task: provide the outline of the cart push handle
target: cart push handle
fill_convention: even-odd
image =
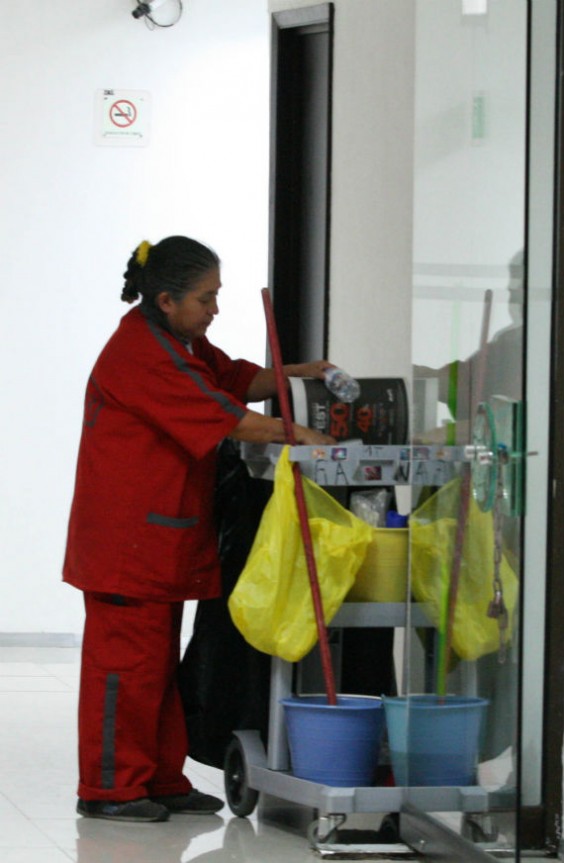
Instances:
[[[322,667],[328,703],[334,706],[337,702],[334,675],[329,647],[327,631],[324,620],[323,608],[316,565],[300,468],[295,461],[292,465],[296,500],[313,603],[319,643]],[[287,444],[295,445],[296,441],[294,435],[291,412],[286,382],[284,376],[281,354],[270,292],[267,287],[261,290],[265,313],[268,339],[275,373],[277,390]]]

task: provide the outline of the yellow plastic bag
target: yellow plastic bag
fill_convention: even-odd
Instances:
[[[487,616],[488,606],[493,597],[494,537],[492,511],[483,513],[471,495],[466,522],[457,595],[452,628],[452,648],[460,659],[475,660],[484,655],[498,650],[500,646],[500,633],[497,621]],[[456,479],[444,486],[411,515],[409,522],[411,535],[411,563],[412,593],[418,602],[427,603],[427,611],[434,625],[441,631],[445,630],[450,579],[454,555],[461,482]],[[511,637],[518,594],[518,578],[503,553],[500,568],[504,602],[508,612],[507,643]]]
[[[228,601],[228,606],[234,624],[248,642],[260,651],[293,662],[300,660],[316,643],[318,634],[294,488],[294,478],[286,445],[276,467],[273,493],[264,511],[248,560]],[[372,528],[343,507],[331,496],[311,480],[302,477],[324,614],[326,625],[331,621],[353,583],[372,538]]]

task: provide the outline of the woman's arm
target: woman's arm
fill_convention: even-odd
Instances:
[[[253,379],[248,389],[246,396],[247,401],[252,402],[258,402],[276,396],[277,392],[276,378],[274,369],[261,369]],[[287,382],[289,377],[309,377],[323,379],[325,370],[334,366],[326,360],[319,360],[308,363],[285,365],[283,368],[284,376]]]
[[[254,443],[286,443],[286,438],[282,419],[270,417],[253,411],[247,411],[244,416],[231,432],[229,436],[238,441],[246,441]],[[310,445],[329,445],[337,443],[334,438],[312,429],[293,423],[293,430],[297,444]]]

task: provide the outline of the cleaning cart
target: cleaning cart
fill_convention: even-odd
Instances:
[[[224,770],[227,803],[234,814],[243,817],[253,812],[261,792],[313,809],[316,814],[308,832],[311,845],[320,852],[349,854],[383,852],[410,857],[422,847],[412,848],[395,840],[390,847],[377,843],[351,841],[351,832],[343,829],[348,817],[354,814],[408,814],[411,807],[426,812],[488,813],[493,796],[477,784],[381,785],[370,784],[364,777],[357,785],[350,777],[343,782],[328,770],[329,778],[313,775],[306,779],[301,768],[297,769],[295,751],[291,756],[288,704],[295,700],[295,665],[274,656],[271,666],[269,728],[266,746],[258,730],[236,730],[225,757]],[[290,438],[290,456],[299,488],[303,476],[332,489],[357,487],[416,485],[440,486],[453,479],[464,465],[477,457],[472,447],[432,446],[415,447],[404,444],[367,444],[357,440],[324,447],[296,446]],[[316,706],[337,714],[349,696],[337,696],[327,632],[361,628],[435,629],[425,607],[406,596],[402,602],[344,602],[325,630],[323,622],[319,629],[319,651],[326,694],[314,698]],[[271,479],[283,448],[279,444],[259,445],[245,444],[242,454],[252,476]],[[320,717],[313,715],[307,719],[313,729],[320,728]],[[315,571],[311,589],[315,604]],[[356,737],[356,731],[345,731],[345,736]],[[381,731],[381,724],[374,731],[376,738]],[[284,417],[288,410],[281,401]],[[273,356],[277,368],[275,341]],[[304,536],[307,557],[308,538]],[[286,392],[283,383],[278,392]]]
[[[308,830],[311,843],[317,850],[342,850],[338,832],[352,813],[398,813],[412,805],[424,811],[486,813],[491,805],[490,795],[483,789],[475,785],[439,787],[355,786],[341,787],[299,778],[292,771],[287,733],[284,702],[293,695],[295,671],[293,664],[275,657],[271,661],[270,705],[268,743],[266,748],[257,730],[237,730],[227,751],[224,768],[227,802],[234,815],[245,816],[254,811],[260,791],[314,809],[319,815]],[[362,485],[388,486],[407,482],[415,474],[426,484],[437,484],[439,476],[446,483],[469,454],[461,447],[442,448],[438,447],[412,448],[405,446],[375,447],[354,443],[346,447],[339,447],[339,475],[341,483],[355,484],[354,477],[363,474]],[[353,602],[345,601],[331,622],[328,630],[384,627],[400,628],[409,631],[415,627],[433,629],[433,625],[423,605],[412,602]],[[318,448],[299,446],[290,448],[290,458],[299,464],[304,474],[313,478],[335,479],[336,467],[329,448],[322,454]],[[245,445],[243,454],[252,476],[272,478],[274,467],[282,449],[280,445]],[[365,467],[375,468],[373,475],[380,478],[366,480]],[[356,845],[348,845],[349,853],[355,853]],[[401,848],[402,853],[412,853],[406,846]],[[399,853],[401,847],[395,844],[394,853]],[[363,851],[369,850],[364,842]]]

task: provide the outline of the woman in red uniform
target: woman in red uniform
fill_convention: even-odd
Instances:
[[[247,409],[246,404],[276,395],[275,372],[244,360],[233,360],[209,342],[205,333],[218,312],[219,260],[212,250],[187,237],[169,237],[152,246],[144,240],[129,259],[121,298],[130,304],[140,297],[142,302],[126,314],[99,356],[87,384],[84,417],[63,574],[65,581],[84,591],[86,615],[83,643],[79,709],[79,763],[78,812],[84,816],[129,821],[164,821],[171,812],[212,813],[222,807],[222,801],[194,789],[182,770],[189,749],[177,684],[183,600],[217,597],[221,587],[212,512],[216,448],[226,435],[240,441],[284,442],[282,421]],[[330,363],[321,361],[284,367],[288,376],[321,377]],[[295,424],[296,441],[305,444],[331,443],[333,439]]]

